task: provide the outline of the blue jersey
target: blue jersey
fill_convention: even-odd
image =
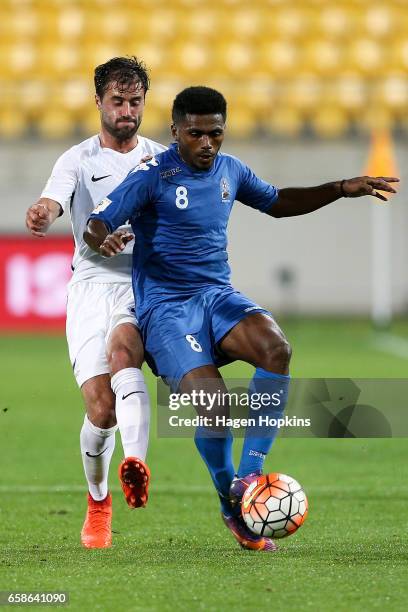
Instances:
[[[102,220],[111,233],[129,219],[136,237],[133,264],[133,281],[139,316],[160,301],[193,295],[210,286],[230,285],[230,270],[227,251],[227,226],[234,200],[238,200],[247,205],[264,213],[270,210],[279,195],[277,189],[257,177],[251,170],[235,157],[219,153],[208,171],[196,170],[185,164],[178,155],[177,146],[173,144],[169,149],[151,160],[136,167],[127,177],[96,209],[90,218]]]

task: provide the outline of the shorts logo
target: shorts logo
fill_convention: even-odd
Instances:
[[[104,211],[112,202],[109,198],[104,198],[94,210],[93,213],[96,214],[97,214]]]
[[[222,202],[229,203],[230,201],[230,186],[228,181],[227,178],[223,177],[220,182],[220,184],[221,198]]]
[[[255,310],[260,309],[260,306],[252,306],[247,308],[243,311],[245,312],[249,312]]]

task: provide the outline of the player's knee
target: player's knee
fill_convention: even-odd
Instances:
[[[114,374],[123,369],[130,368],[141,368],[143,361],[143,355],[142,353],[123,344],[122,344],[111,347],[107,354],[108,362],[111,374]]]
[[[284,336],[276,338],[276,336],[266,340],[262,348],[260,361],[263,368],[270,371],[275,371],[279,373],[285,373],[288,368],[292,354],[292,350],[290,345]]]
[[[107,429],[116,425],[115,402],[114,396],[110,389],[107,389],[106,391],[93,394],[87,398],[86,404],[88,417],[95,426],[103,429]]]

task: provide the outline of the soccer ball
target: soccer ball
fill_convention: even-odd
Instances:
[[[308,512],[308,500],[300,484],[290,476],[278,473],[273,473],[260,476],[250,484],[243,495],[241,507],[242,515],[247,526],[254,534],[275,538],[282,538],[292,534],[305,522]]]

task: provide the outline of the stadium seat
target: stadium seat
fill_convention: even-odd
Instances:
[[[362,127],[366,129],[367,131],[372,132],[372,130],[381,130],[385,129],[387,130],[391,128],[393,124],[393,117],[391,112],[387,109],[381,106],[371,105],[369,107],[361,118],[360,122]]]
[[[100,115],[95,106],[90,104],[89,104],[78,120],[78,124],[83,134],[87,137],[100,131]]]
[[[149,105],[144,112],[141,130],[141,134],[149,137],[158,138],[162,137],[163,144],[169,143],[171,139],[170,124],[171,126],[170,107],[164,112],[150,104]]]
[[[236,39],[218,44],[216,50],[216,56],[215,63],[218,70],[223,72],[226,77],[233,76],[237,77],[245,73],[250,74],[257,61],[255,48],[248,45],[246,41],[240,41]]]
[[[351,68],[355,69],[368,76],[377,76],[387,70],[388,70],[387,53],[386,48],[373,38],[358,38],[350,43],[348,60]]]
[[[3,108],[0,112],[0,137],[7,138],[13,139],[26,134],[28,127],[28,123],[26,115],[20,110],[13,107],[9,108]]]
[[[254,7],[248,6],[244,8],[238,7],[231,11],[230,12],[226,25],[230,35],[239,40],[245,40],[246,44],[250,44],[250,39],[256,37],[262,26],[260,12]]]
[[[380,81],[377,84],[374,88],[373,95],[375,102],[387,109],[395,115],[399,115],[406,116],[408,113],[408,84],[406,76],[403,72],[399,74],[391,74]]]
[[[49,139],[56,139],[63,138],[69,135],[72,129],[72,122],[68,113],[63,111],[63,110],[51,108],[48,112],[45,113],[37,120],[36,127],[40,135]]]
[[[59,11],[56,15],[55,25],[56,27],[56,33],[59,39],[64,39],[72,41],[76,40],[83,34],[85,27],[85,15],[81,8],[79,3],[79,5],[68,3],[67,6],[62,5]]]
[[[305,50],[305,69],[309,69],[316,74],[324,76],[331,76],[337,72],[338,72],[341,65],[342,57],[340,45],[328,39],[318,39],[308,43]]]
[[[396,12],[394,13],[391,6],[386,3],[373,2],[373,4],[368,6],[361,14],[361,21],[366,31],[366,35],[374,37],[377,41],[380,38],[390,36],[391,34],[395,34],[395,28],[397,24],[395,21],[394,16],[396,17]]]
[[[245,107],[233,104],[229,106],[228,117],[228,136],[236,138],[248,138],[252,132],[253,133],[256,128],[257,123],[257,119],[255,114],[249,104]]]
[[[290,41],[278,38],[278,39],[267,41],[260,45],[259,59],[260,69],[264,69],[265,73],[273,77],[281,77],[288,78],[296,74],[299,68],[299,47]]]
[[[35,120],[40,115],[42,110],[49,101],[51,87],[50,83],[42,80],[34,79],[27,80],[23,79],[18,85],[18,97],[22,109],[25,115],[31,119],[29,120]]]
[[[301,132],[303,124],[303,118],[299,111],[284,104],[271,109],[270,115],[263,120],[263,125],[267,132],[284,136],[288,136],[292,137],[296,136]]]
[[[311,123],[313,128],[318,136],[324,138],[331,138],[340,136],[347,129],[347,116],[340,107],[331,105],[327,106],[321,106],[312,118]]]
[[[178,67],[183,76],[189,78],[194,77],[202,71],[205,70],[210,70],[212,63],[212,56],[210,47],[191,39],[178,43],[173,49],[173,53],[171,56],[174,65]]]
[[[320,35],[326,36],[330,39],[333,40],[347,36],[350,36],[351,32],[355,29],[355,21],[353,17],[353,13],[350,9],[336,3],[324,3],[317,15],[319,22]]]
[[[367,102],[367,90],[364,79],[357,73],[350,72],[342,74],[331,84],[332,92],[332,99],[336,99],[341,108],[354,117],[358,119],[358,116],[364,108]]]
[[[300,37],[313,26],[313,20],[310,19],[310,13],[306,11],[302,5],[293,3],[293,5],[285,6],[281,6],[266,12],[265,19],[265,32],[268,32],[268,38],[272,33],[277,34],[284,39],[293,40]]]
[[[47,42],[38,46],[39,58],[36,68],[37,72],[47,78],[51,75],[54,79],[67,78],[74,74],[78,73],[82,68],[82,55],[80,45],[68,41],[64,41],[53,43]]]
[[[315,110],[318,111],[322,87],[322,82],[317,76],[312,73],[306,73],[304,74],[299,74],[298,78],[290,80],[282,90],[280,98],[282,103],[304,112],[313,113]]]

